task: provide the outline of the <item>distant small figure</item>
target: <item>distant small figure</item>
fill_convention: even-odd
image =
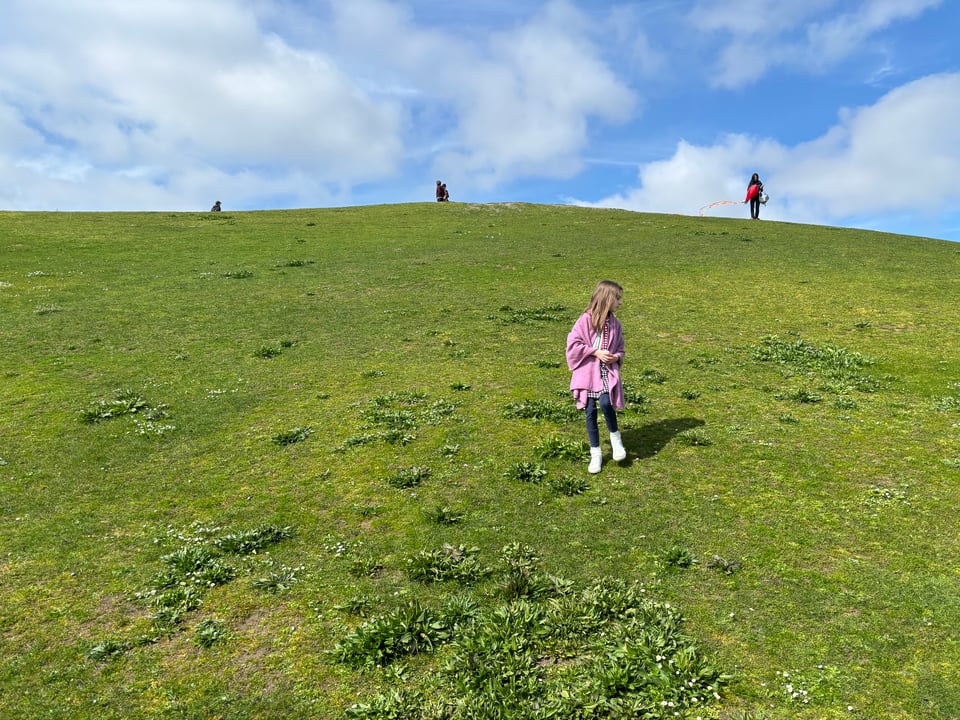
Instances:
[[[210,211],[211,212],[221,212],[221,201],[217,200],[212,207]]]
[[[759,219],[759,210],[761,203],[761,197],[763,193],[763,185],[757,173],[754,173],[748,185],[745,201],[750,203],[750,207],[751,219]]]
[[[436,202],[445,202],[449,201],[449,193],[446,184],[441,182],[440,180],[436,180]]]

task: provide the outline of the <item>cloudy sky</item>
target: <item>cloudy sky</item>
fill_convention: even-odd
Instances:
[[[219,198],[226,211],[432,201],[436,178],[446,180],[454,201],[574,204],[693,215],[715,201],[743,199],[750,173],[758,171],[771,198],[761,215],[768,219],[874,229],[960,241],[960,2],[953,0],[242,0],[0,0],[0,210],[206,210]],[[723,205],[705,210],[710,215],[747,217],[744,205]]]

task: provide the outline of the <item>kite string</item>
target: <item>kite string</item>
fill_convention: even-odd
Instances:
[[[725,200],[723,201],[718,201],[707,205],[700,208],[699,214],[702,216],[705,210],[713,207],[721,205],[736,204],[743,204],[743,201],[735,201]]]

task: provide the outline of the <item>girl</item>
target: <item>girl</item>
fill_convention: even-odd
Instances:
[[[620,380],[620,367],[625,351],[621,323],[612,313],[620,306],[623,292],[621,285],[605,279],[596,286],[589,305],[574,325],[567,338],[566,357],[572,376],[570,386],[579,409],[584,409],[590,450],[589,473],[600,473],[602,461],[598,423],[598,407],[603,414],[610,436],[613,460],[620,461],[627,457],[618,427],[616,409],[622,409],[625,405],[623,386]]]

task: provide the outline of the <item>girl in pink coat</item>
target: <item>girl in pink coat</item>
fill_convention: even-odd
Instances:
[[[613,313],[621,304],[623,290],[620,284],[605,279],[596,286],[589,305],[574,325],[567,338],[566,353],[567,364],[572,373],[570,387],[579,408],[585,410],[586,426],[590,448],[590,460],[588,471],[595,474],[601,471],[602,459],[598,422],[598,407],[610,432],[613,460],[620,461],[627,458],[618,426],[616,410],[625,407],[623,387],[620,378],[620,366],[625,354],[622,326]]]

